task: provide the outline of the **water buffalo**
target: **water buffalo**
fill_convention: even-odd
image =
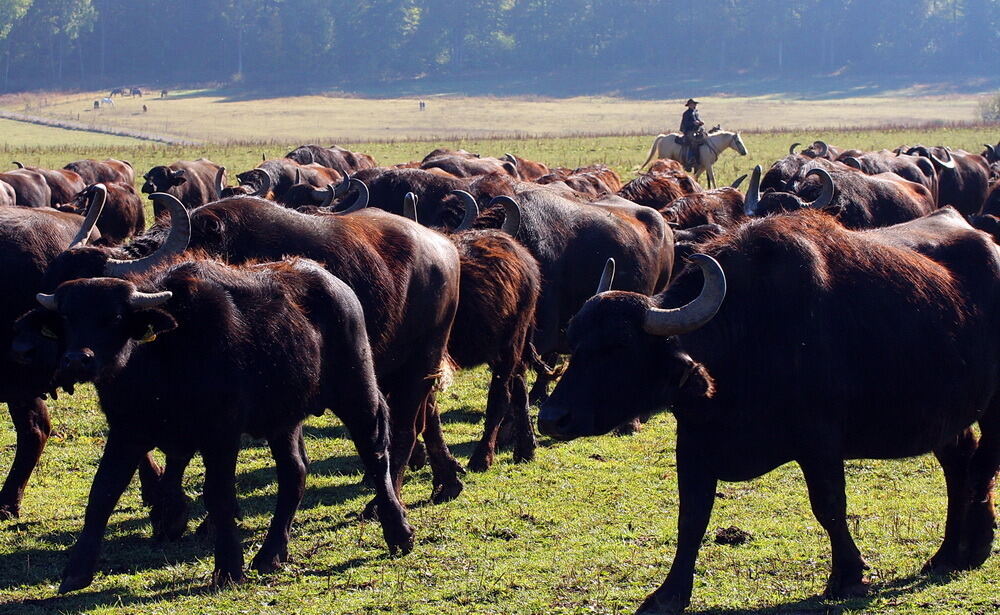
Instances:
[[[848,231],[827,214],[808,209],[751,221],[702,246],[704,250],[666,292],[651,298],[602,286],[573,319],[569,333],[572,354],[569,367],[539,414],[539,431],[560,440],[605,433],[637,414],[671,408],[677,422],[676,462],[680,501],[677,550],[668,578],[641,606],[638,613],[676,612],[689,604],[697,554],[711,514],[718,481],[748,481],[790,461],[800,464],[815,516],[832,541],[832,569],[826,591],[832,597],[865,592],[865,562],[850,534],[846,510],[844,459],[902,458],[934,451],[944,469],[949,500],[944,542],[926,567],[936,572],[978,568],[990,554],[995,524],[992,489],[1000,458],[1000,322],[1000,251],[987,236],[974,230],[950,207],[907,223],[869,231]],[[981,438],[971,427],[978,421]]]
[[[173,195],[188,209],[219,199],[219,185],[225,185],[225,168],[205,158],[192,161],[177,161],[167,166],[155,166],[142,176],[146,179],[140,191],[147,194],[161,192]],[[154,216],[158,217],[165,211],[159,201],[154,201]]]
[[[112,183],[116,182],[134,184],[135,174],[131,163],[125,160],[107,159],[100,161],[92,159],[85,159],[72,162],[64,166],[65,170],[73,171],[81,176],[86,185],[101,183]]]

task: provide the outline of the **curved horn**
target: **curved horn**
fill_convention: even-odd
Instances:
[[[806,175],[807,178],[812,175],[818,175],[822,181],[822,190],[820,195],[815,200],[808,204],[809,208],[820,209],[827,207],[833,200],[835,184],[831,175],[824,169],[815,168],[810,170]]]
[[[936,164],[943,168],[950,169],[955,169],[955,163],[950,152],[946,149],[944,150],[947,154],[947,160],[942,160],[936,156],[935,156],[933,152],[928,149],[928,154],[932,161]]]
[[[694,254],[688,259],[701,267],[704,279],[703,287],[698,297],[688,304],[680,308],[666,309],[652,307],[648,309],[644,318],[643,328],[648,334],[663,336],[678,335],[695,330],[709,322],[720,309],[726,294],[726,278],[721,266],[714,258],[704,254]]]
[[[335,196],[341,196],[347,192],[350,187],[350,177],[345,174],[342,179],[340,183],[336,185],[335,190]]]
[[[985,150],[987,153],[987,157],[995,160],[998,156],[996,148],[992,145],[988,144],[984,144]]]
[[[413,192],[409,192],[404,196],[403,207],[403,216],[414,221],[419,223],[416,210],[417,202],[417,197]]]
[[[164,303],[172,297],[172,291],[165,291],[154,293],[147,293],[136,290],[132,292],[128,300],[130,306],[138,310],[154,308]]]
[[[267,160],[266,155],[265,153],[262,153],[262,162],[265,162]]]
[[[615,273],[615,262],[614,258],[608,258],[605,265],[597,290],[595,294],[600,294],[611,290],[612,285]]]
[[[762,168],[760,165],[756,165],[751,173],[751,177],[745,199],[744,208],[744,213],[748,216],[752,216],[756,215],[756,211],[760,200],[760,185]]]
[[[462,201],[464,211],[464,215],[462,221],[454,230],[454,232],[461,232],[471,228],[474,221],[479,214],[478,205],[474,197],[466,191],[460,190],[455,190],[450,193],[456,196]]]
[[[789,155],[795,155],[795,148],[801,144],[798,142],[794,142],[796,143],[791,144],[788,151]]]
[[[502,195],[493,198],[489,205],[491,207],[496,204],[500,204],[503,208],[505,213],[505,218],[500,230],[515,238],[521,226],[521,211],[519,205],[510,196]]]
[[[96,223],[102,212],[105,205],[107,192],[105,185],[100,183],[93,185],[90,203],[88,204],[86,216],[78,232],[66,249],[68,250],[85,245],[88,242]]]
[[[859,170],[862,170],[861,162],[857,158],[852,156],[849,156],[842,159],[841,158],[841,162],[846,165]]]
[[[313,200],[320,200],[321,203],[320,207],[325,208],[330,206],[335,196],[335,186],[331,183],[324,189],[314,189],[311,193]]]
[[[152,201],[157,202],[165,207],[169,213],[171,224],[170,230],[166,239],[160,248],[147,256],[134,260],[120,260],[109,258],[105,267],[104,273],[108,277],[116,277],[121,278],[127,275],[142,273],[164,262],[187,249],[191,234],[191,225],[190,214],[175,196],[165,193],[153,193],[149,197]]]
[[[734,181],[731,185],[732,188],[737,189],[739,188],[743,181],[747,178],[748,174],[743,174]]]
[[[829,155],[829,147],[824,141],[818,140],[813,143],[818,145],[822,148],[818,155],[824,158]]]
[[[224,177],[226,172],[226,167],[222,166],[217,170],[215,180],[215,184],[217,191],[218,196],[222,196],[221,195],[226,186],[225,185]]]
[[[252,196],[265,198],[270,191],[272,183],[270,176],[267,172],[259,168],[255,168],[241,174],[241,183],[247,183],[254,188],[250,195]]]
[[[353,187],[358,191],[358,195],[354,203],[349,206],[349,207],[338,213],[343,214],[351,213],[367,207],[369,200],[369,190],[366,184],[362,181],[351,177],[348,184]]]
[[[503,158],[504,159],[514,164],[516,168],[518,166],[518,162],[516,158],[511,154],[506,152]]]
[[[57,311],[57,303],[54,294],[37,293],[35,297],[37,302],[44,308],[50,311]]]
[[[12,161],[11,164],[16,165],[18,169],[22,169],[26,167],[20,162],[18,161]]]
[[[297,168],[295,172],[295,176],[293,184],[294,185],[301,183],[301,174],[300,169]]]

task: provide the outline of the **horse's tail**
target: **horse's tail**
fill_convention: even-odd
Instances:
[[[662,136],[657,136],[654,140],[648,155],[647,159],[639,167],[640,170],[644,168],[654,159],[654,155],[658,153],[659,147],[659,143]]]

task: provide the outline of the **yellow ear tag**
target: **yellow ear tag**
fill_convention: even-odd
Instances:
[[[145,333],[144,337],[140,339],[140,343],[149,343],[155,341],[157,337],[155,333],[152,325],[149,325],[146,333]]]

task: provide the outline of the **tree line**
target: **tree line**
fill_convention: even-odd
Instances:
[[[420,76],[488,78],[586,72],[595,69],[649,69],[674,79],[734,75],[796,76],[849,70],[854,74],[994,75],[1000,58],[1000,0],[636,0],[0,0],[0,88],[6,91],[40,88],[101,88],[119,85],[242,81],[266,87],[341,86]]]

